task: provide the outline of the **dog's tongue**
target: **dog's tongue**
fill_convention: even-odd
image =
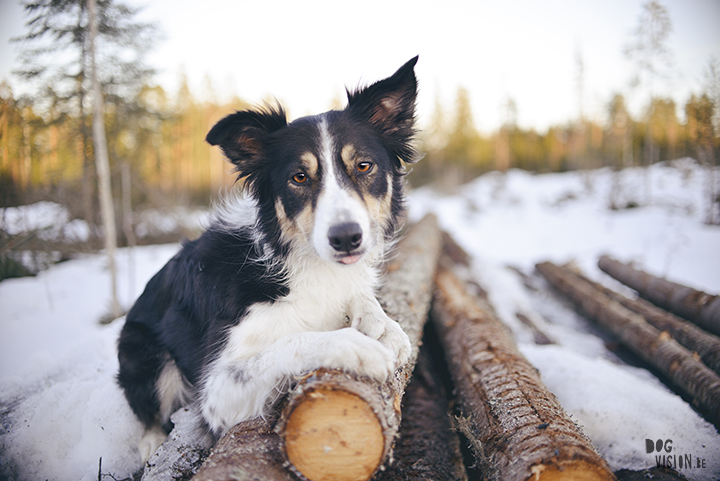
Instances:
[[[340,261],[344,264],[348,265],[356,263],[360,258],[362,256],[356,255],[350,255],[352,256],[347,256],[342,258]]]

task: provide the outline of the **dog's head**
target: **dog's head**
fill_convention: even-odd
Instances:
[[[278,107],[237,112],[219,121],[206,136],[211,145],[219,145],[228,159],[235,165],[238,177],[245,179],[245,186],[258,203],[261,223],[269,237],[285,244],[300,243],[311,245],[319,256],[327,261],[351,264],[382,247],[386,238],[394,233],[403,210],[402,178],[406,164],[418,159],[413,143],[417,83],[413,68],[418,60],[415,56],[390,77],[348,94],[348,104],[345,109],[302,118],[288,124],[283,109]]]

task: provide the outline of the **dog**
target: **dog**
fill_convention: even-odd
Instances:
[[[213,443],[239,422],[262,415],[283,394],[297,377],[321,367],[341,370],[383,381],[410,358],[411,342],[398,323],[387,316],[374,295],[379,279],[379,266],[404,219],[404,177],[408,165],[418,160],[415,146],[416,56],[387,78],[349,92],[347,108],[301,118],[289,123],[281,106],[267,106],[234,113],[220,120],[208,133],[205,141],[221,148],[243,184],[242,195],[224,202],[201,237],[184,243],[180,251],[150,281],[127,315],[118,343],[119,373],[116,377],[133,411],[146,427],[140,454],[146,460],[164,439],[172,426],[169,415],[182,406],[192,406]]]

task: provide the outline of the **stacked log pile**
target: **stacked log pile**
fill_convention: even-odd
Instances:
[[[583,480],[611,480],[615,478],[609,467],[543,384],[537,371],[519,352],[509,331],[493,313],[492,308],[481,299],[470,295],[460,279],[448,268],[441,266],[436,278],[436,291],[432,317],[439,333],[453,381],[457,389],[460,414],[459,427],[468,440],[485,479],[517,481],[570,479]]]
[[[665,309],[693,322],[703,329],[716,335],[720,335],[720,296],[710,294],[654,276],[613,259],[607,256],[602,256],[597,265],[604,271],[621,282],[636,290],[640,296]]]
[[[633,301],[599,286],[569,268],[545,262],[537,265],[536,269],[548,280],[551,285],[571,300],[579,311],[609,331],[626,347],[650,366],[651,370],[659,373],[669,379],[676,391],[687,397],[710,422],[720,427],[720,375],[702,361],[703,354],[712,365],[716,363],[718,340],[715,336],[644,303]],[[640,290],[640,294],[649,298],[657,298],[641,289],[647,286],[665,285],[666,281],[652,277],[632,268],[632,277],[618,271],[619,263],[604,256],[600,261],[601,268],[613,267],[607,270],[615,277],[626,280],[637,277],[645,279],[642,283],[630,281],[633,287]],[[704,312],[702,308],[692,308],[684,312]],[[675,283],[681,290],[686,293],[690,292]],[[663,305],[674,304],[664,299]],[[687,299],[684,294],[677,299]]]
[[[398,481],[407,479],[458,480],[613,480],[617,477],[542,382],[536,369],[520,353],[511,334],[496,316],[492,307],[459,273],[467,271],[468,256],[447,235],[441,233],[433,216],[411,227],[388,266],[386,278],[378,298],[388,315],[397,320],[412,340],[413,349],[410,361],[383,384],[336,371],[321,369],[303,377],[265,419],[249,420],[234,427],[214,448],[200,469],[181,471],[182,460],[162,460],[170,479],[220,480],[255,479],[284,481],[355,480]],[[567,268],[544,262],[536,268],[559,290],[572,299],[583,314],[600,323],[676,384],[714,422],[720,414],[720,378],[716,372],[720,340],[681,319],[640,300],[627,299],[588,280]],[[174,450],[188,457],[188,449]],[[145,476],[148,481],[167,478]]]

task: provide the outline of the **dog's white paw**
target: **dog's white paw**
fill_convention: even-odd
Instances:
[[[400,366],[407,362],[409,358],[411,350],[411,345],[408,337],[397,322],[388,317],[382,310],[376,314],[367,314],[360,316],[353,320],[352,326],[369,337],[377,340],[395,354],[396,366]]]
[[[167,439],[167,435],[160,427],[156,426],[146,431],[138,444],[138,450],[143,464],[147,462],[148,460],[166,440]]]
[[[379,339],[380,343],[384,345],[394,353],[398,367],[406,363],[409,359],[412,347],[408,336],[403,330],[397,322],[389,318],[387,318],[383,335]]]
[[[370,377],[377,380],[383,381],[393,373],[395,368],[395,357],[392,351],[379,342],[352,328],[347,328],[336,331],[338,335],[333,344],[324,354],[321,365],[326,367],[339,369]]]

